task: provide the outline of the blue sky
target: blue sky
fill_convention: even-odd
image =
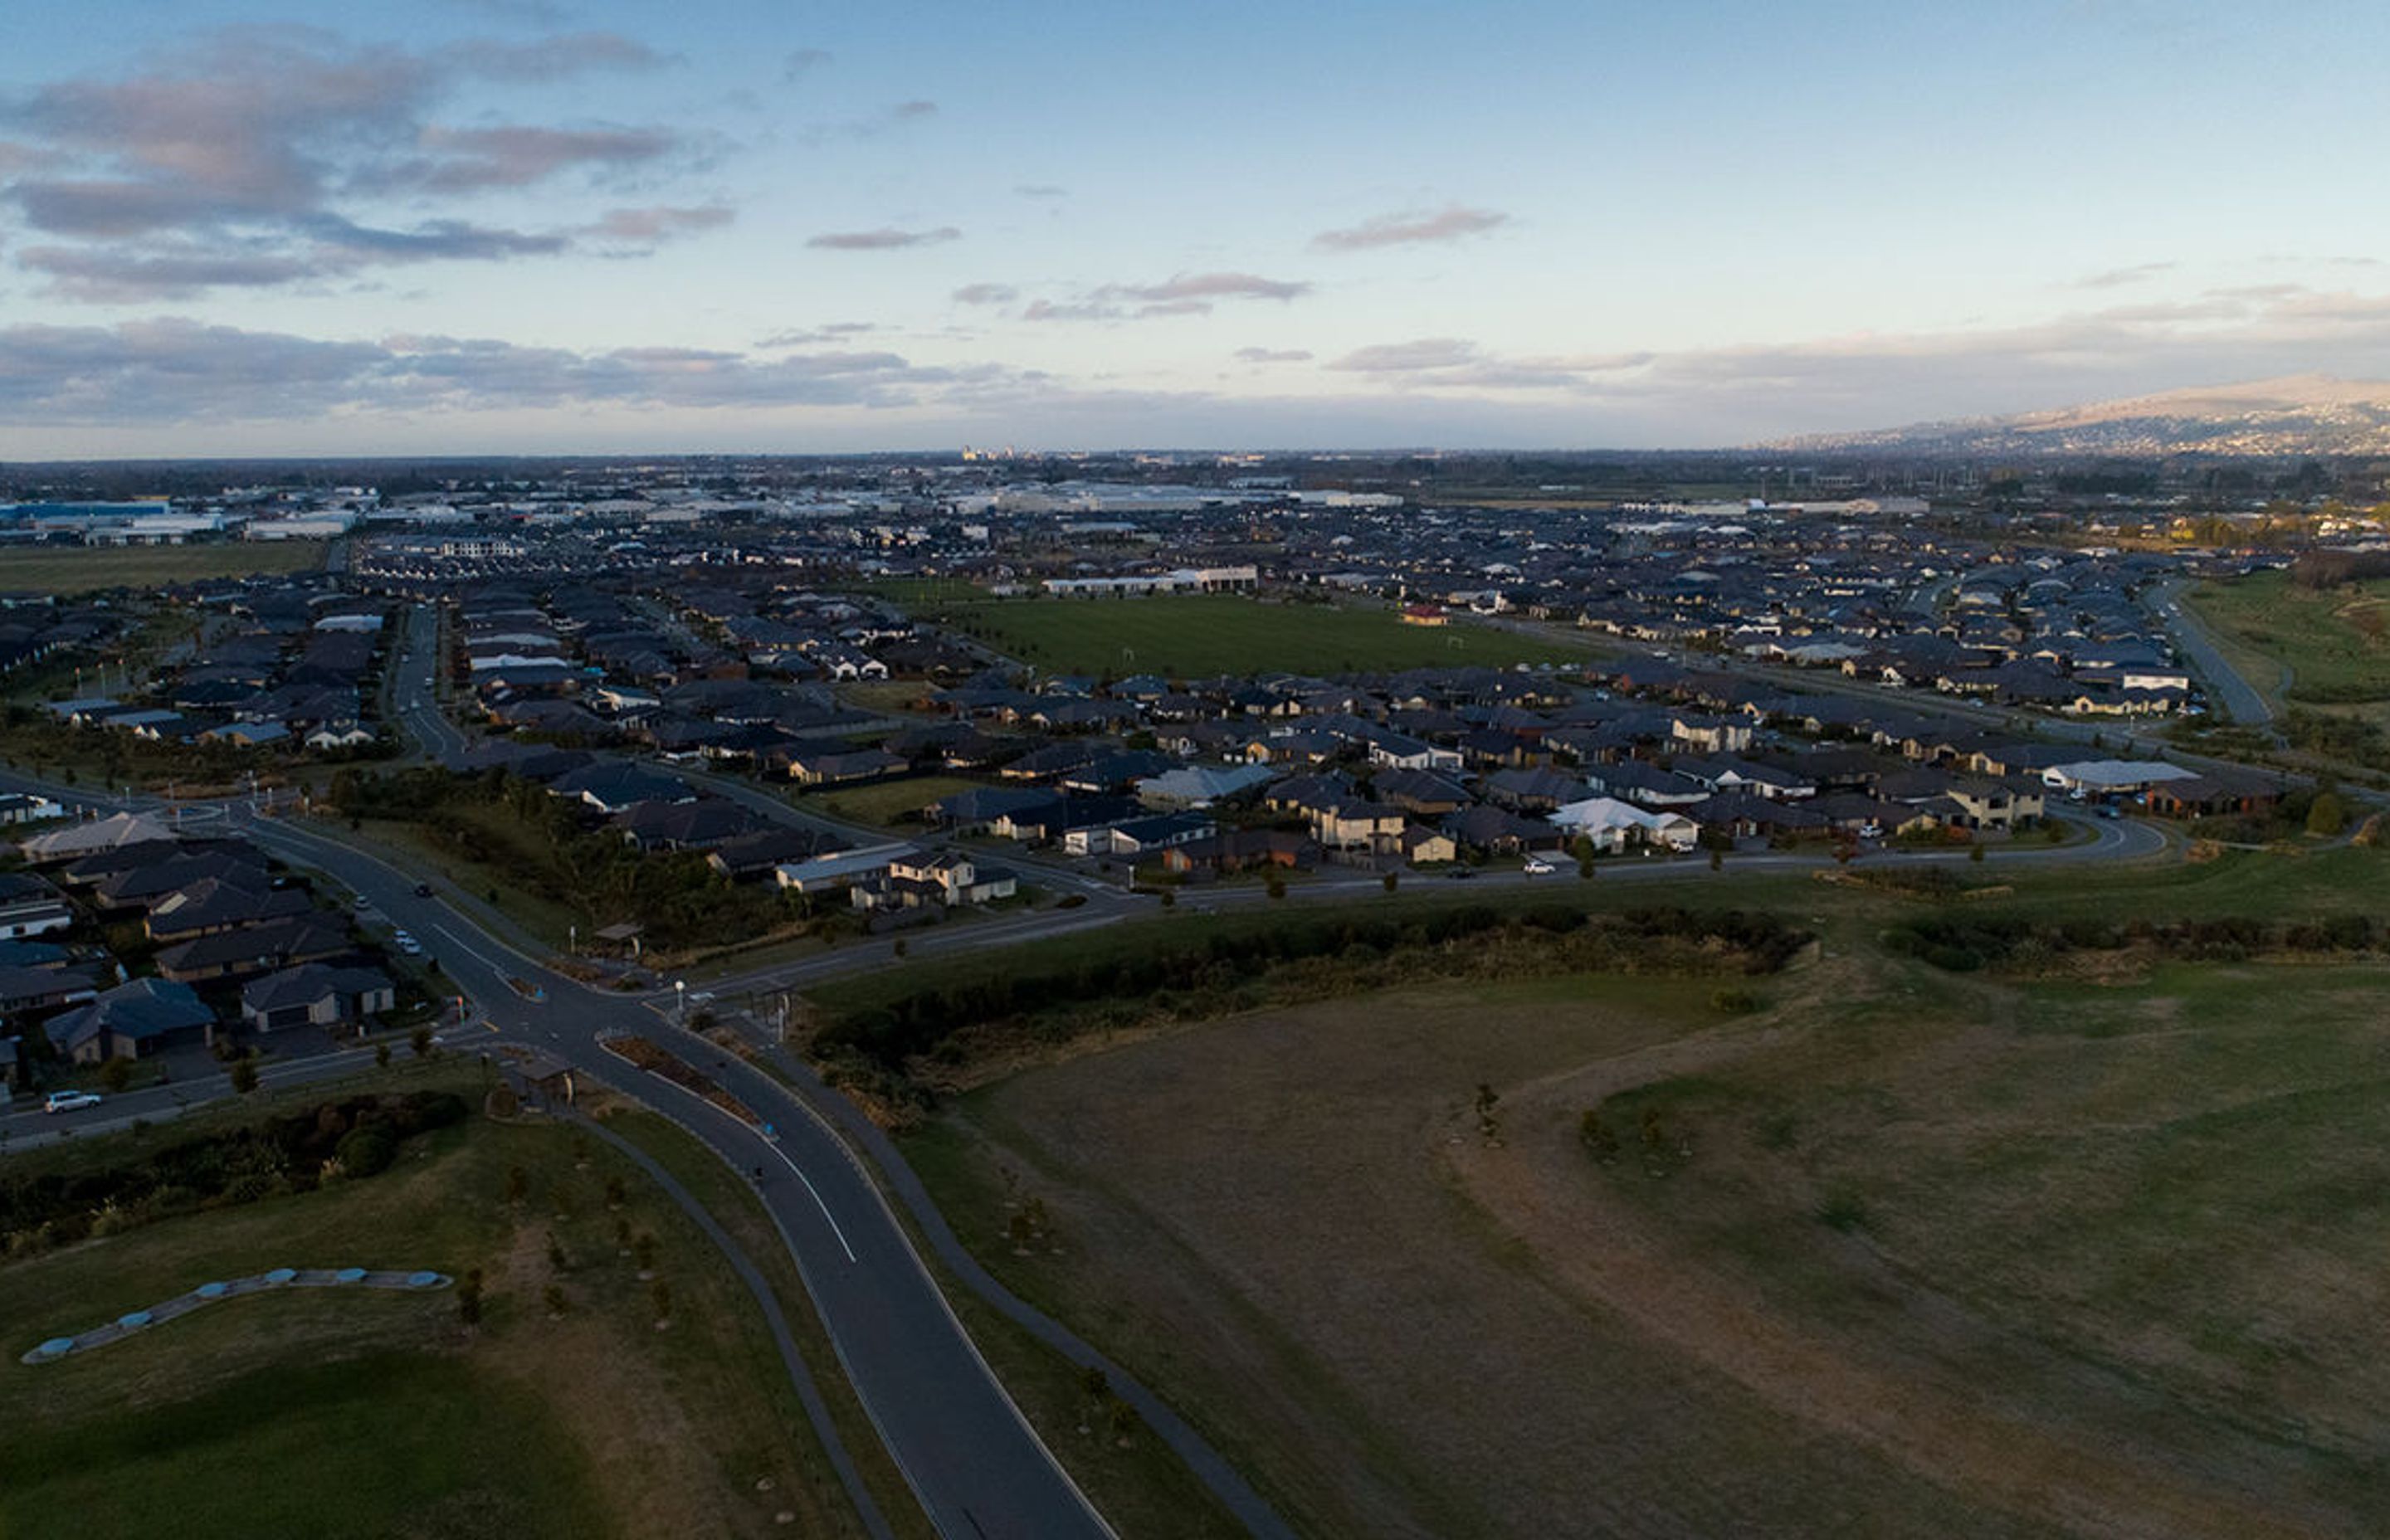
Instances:
[[[1987,6],[1534,4],[820,6],[689,0],[671,7],[490,0],[274,8],[227,0],[0,9],[0,456],[856,449],[929,446],[1702,446],[2296,374],[2390,377],[2390,214],[2369,160],[2390,110],[2359,62],[2390,56],[2390,16],[2358,4],[2232,6],[2081,0]]]

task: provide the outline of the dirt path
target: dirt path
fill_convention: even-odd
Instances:
[[[1853,1258],[1854,1289],[1896,1294],[1908,1328],[1948,1337],[1947,1354],[1894,1354],[1833,1325],[1784,1315],[1752,1284],[1710,1266],[1645,1210],[1613,1193],[1611,1179],[1591,1168],[1574,1137],[1577,1110],[1620,1090],[1713,1066],[1750,1050],[1757,1039],[1710,1035],[1674,1042],[1562,1073],[1505,1094],[1506,1146],[1490,1146],[1473,1136],[1438,1141],[1458,1187],[1528,1249],[1560,1286],[1615,1314],[1652,1339],[1716,1370],[1801,1423],[1856,1442],[1957,1495],[2014,1516],[2089,1534],[2164,1540],[2264,1540],[2370,1533],[2344,1513],[2269,1492],[2262,1498],[2192,1472],[2129,1442],[2098,1418],[2076,1430],[2010,1413],[2001,1388],[1961,1379],[1955,1367],[1981,1358],[1982,1341],[1995,1329],[1860,1256]]]

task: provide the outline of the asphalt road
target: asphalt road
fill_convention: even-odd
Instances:
[[[242,820],[258,841],[282,857],[329,874],[418,938],[457,990],[478,1003],[476,1024],[453,1046],[523,1042],[667,1110],[739,1171],[765,1170],[758,1190],[783,1232],[848,1377],[895,1460],[941,1534],[1004,1540],[1108,1535],[1112,1533],[1028,1427],[960,1326],[873,1184],[832,1132],[783,1085],[733,1058],[704,1066],[773,1127],[771,1138],[665,1081],[642,1074],[598,1046],[609,1035],[675,1036],[667,1005],[590,990],[509,949],[438,897],[418,897],[414,875],[318,833],[272,819]]]
[[[2275,714],[2266,697],[2247,681],[2219,651],[2204,622],[2180,598],[2184,584],[2171,583],[2161,584],[2145,601],[2152,614],[2164,625],[2207,687],[2211,699],[2235,723],[2260,725],[2269,723]]]

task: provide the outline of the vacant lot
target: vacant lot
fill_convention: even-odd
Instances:
[[[149,547],[93,547],[0,550],[0,590],[73,595],[117,587],[152,588],[205,579],[310,571],[322,566],[327,545],[318,540],[284,542],[250,542]]]
[[[1763,1010],[1726,1015],[1706,983],[1583,979],[1457,985],[1227,1019],[1028,1072],[964,1098],[915,1146],[960,1230],[996,1268],[1163,1387],[1313,1534],[2365,1535],[2389,1529],[2390,1142],[2380,965],[2172,964],[2110,956],[2079,976],[1949,975],[1871,945],[1896,902],[1812,889],[1792,912],[1829,936],[1823,961],[1759,983]],[[2277,860],[2090,884],[2078,902],[2171,913],[2241,902],[2280,914],[2283,871],[2319,881],[2328,910],[2358,895],[2337,864]],[[1480,1082],[1497,1091],[1496,1140],[1483,1138],[1471,1100]],[[1605,1163],[1579,1137],[1589,1109],[1620,1145]]]
[[[412,1143],[392,1170],[373,1178],[166,1221],[0,1266],[0,1318],[9,1325],[0,1366],[0,1532],[15,1536],[240,1536],[306,1534],[533,1537],[787,1534],[776,1515],[793,1511],[806,1534],[854,1533],[753,1302],[713,1250],[625,1160],[557,1127],[473,1121]],[[32,1368],[15,1361],[29,1345],[161,1301],[204,1281],[286,1265],[481,1267],[489,1282],[484,1321],[468,1329],[452,1290],[426,1296],[308,1291],[228,1302],[94,1354]],[[655,1238],[657,1273],[670,1290],[670,1329],[655,1328],[656,1300],[618,1239],[617,1225]],[[619,1179],[625,1201],[610,1211],[607,1183]],[[450,1077],[470,1093],[480,1077],[466,1070]],[[39,1150],[45,1166],[84,1153]],[[508,1200],[516,1170],[525,1196]]]
[[[1456,621],[1446,628],[1405,625],[1392,610],[1273,602],[1224,595],[1102,600],[1017,599],[947,607],[945,614],[1003,652],[1054,671],[1092,674],[1151,673],[1175,677],[1241,675],[1268,672],[1333,674],[1426,667],[1493,666],[1582,661],[1589,649]]]
[[[2390,700],[2390,583],[2352,584],[2321,592],[2293,585],[2284,572],[2268,572],[2194,589],[2188,597],[2216,632],[2217,641],[2255,687],[2270,694],[2281,670],[2287,665],[2293,676],[2285,693],[2291,699],[2319,703]]]
[[[919,825],[920,810],[940,799],[983,783],[953,776],[929,776],[910,777],[867,786],[807,792],[796,799],[795,806],[850,822],[883,828],[902,824]]]

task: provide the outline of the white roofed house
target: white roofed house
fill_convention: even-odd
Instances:
[[[1680,814],[1645,809],[1607,797],[1597,797],[1566,805],[1550,815],[1550,822],[1572,839],[1581,836],[1590,840],[1597,850],[1614,853],[1638,845],[1655,845],[1677,851],[1690,850],[1698,842],[1699,824]]]
[[[957,852],[924,853],[914,852],[892,860],[882,872],[857,878],[849,888],[850,902],[864,911],[936,907],[961,907],[1015,895],[1018,879],[1008,869],[980,866],[968,856]]]

